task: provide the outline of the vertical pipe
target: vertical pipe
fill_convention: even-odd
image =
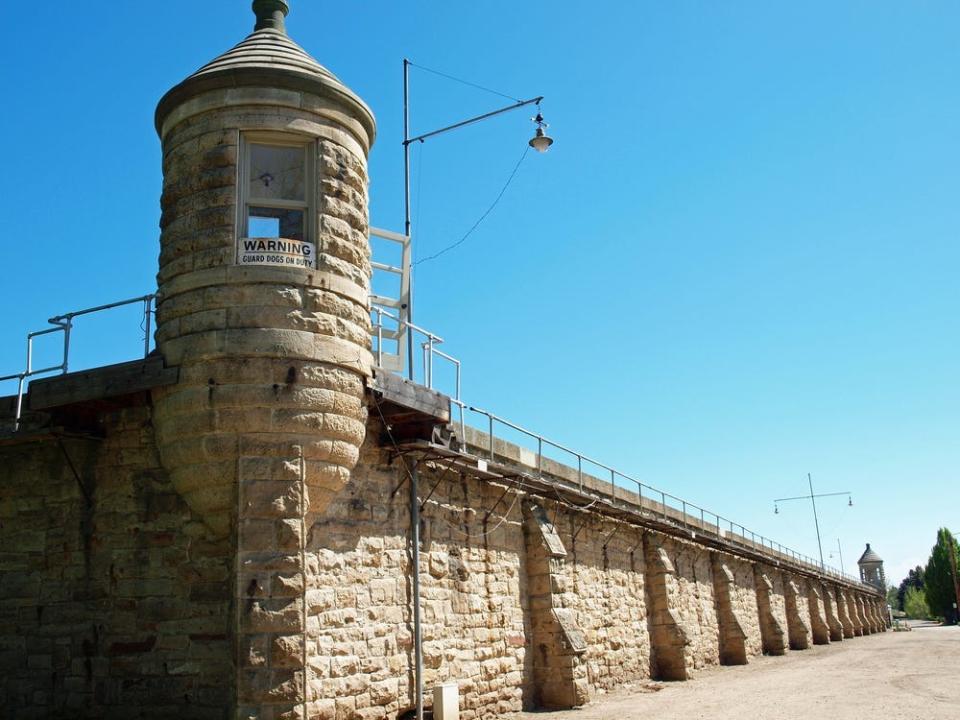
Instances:
[[[70,337],[72,326],[72,318],[68,316],[64,329],[64,342],[63,365],[62,373],[65,374],[68,372],[68,362]]]
[[[145,360],[149,356],[149,352],[151,328],[151,306],[153,298],[152,296],[148,296],[144,301],[144,313],[145,317],[144,322],[145,329],[144,348],[144,356]]]
[[[428,358],[428,344],[423,342],[422,349],[422,358],[423,366],[424,384],[428,387],[432,387],[429,373]],[[409,332],[413,332],[410,328]]]
[[[378,366],[382,366],[382,346],[383,342],[382,327],[382,310],[376,307],[375,311],[377,315],[377,334],[378,352],[377,350]]]
[[[582,461],[582,457],[578,455],[578,481],[579,489],[582,493],[583,487]]]
[[[409,243],[411,236],[410,169],[409,132],[409,60],[404,57],[403,62],[403,118],[404,180],[405,233]],[[414,380],[413,357],[413,340],[412,329],[409,325],[413,323],[413,271],[411,262],[406,313],[407,331],[408,379]]]
[[[459,360],[455,362],[456,368],[456,398],[459,402],[461,399],[461,365]],[[461,409],[461,415],[462,413],[462,407]]]
[[[429,364],[429,376],[428,387],[432,389],[432,385],[434,348],[434,338],[433,334],[428,336],[429,350],[428,362]]]
[[[489,435],[488,439],[489,441],[489,455],[491,460],[495,459],[494,458],[494,425],[493,416],[488,414],[489,425],[488,423]]]
[[[543,438],[540,436],[538,436],[538,459],[537,463],[538,477],[542,478],[543,474],[542,470],[543,450]]]
[[[415,693],[416,715],[417,720],[423,720],[423,672],[422,639],[420,596],[420,512],[418,470],[418,465],[416,459],[412,463],[411,474],[410,496],[412,569],[414,639],[415,671]]]
[[[24,382],[26,375],[21,373],[18,380],[18,391],[16,411],[14,426],[14,431],[17,432],[19,431],[21,415],[22,415],[22,405]]]
[[[611,476],[611,494],[613,499],[616,500],[616,492],[615,475],[615,471],[611,468],[610,472]]]
[[[810,495],[814,513],[816,533],[817,533],[818,546],[820,558],[820,566],[823,570],[824,564],[819,527],[815,499],[812,487],[812,481],[811,474],[808,472],[808,483],[810,491]]]

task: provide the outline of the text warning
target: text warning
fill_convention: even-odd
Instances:
[[[268,265],[307,268],[311,269],[315,268],[316,247],[314,243],[285,239],[243,238],[238,241],[238,265]]]

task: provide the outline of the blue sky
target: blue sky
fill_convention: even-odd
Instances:
[[[401,57],[524,99],[540,94],[555,145],[547,155],[528,154],[498,206],[462,246],[417,268],[417,320],[445,338],[447,351],[463,360],[465,398],[814,556],[817,547],[808,506],[792,502],[773,515],[772,498],[804,493],[809,471],[819,491],[852,490],[854,508],[835,498],[821,503],[825,547],[841,541],[848,570],[869,540],[886,561],[891,581],[926,559],[941,524],[958,530],[958,436],[960,161],[960,50],[955,37],[960,7],[951,2],[768,2],[338,3],[298,0],[287,25],[294,38],[368,102],[378,119],[379,137],[370,159],[372,223],[396,231],[402,226]],[[24,334],[54,314],[152,291],[158,250],[160,155],[151,115],[162,92],[249,33],[253,20],[245,0],[112,4],[95,14],[84,4],[60,0],[7,15],[0,61],[3,236],[6,271],[1,287],[0,375],[21,369]],[[460,238],[497,196],[532,131],[531,112],[520,110],[413,148],[415,256],[422,259]],[[412,130],[421,132],[500,106],[504,99],[413,69]],[[77,322],[75,368],[134,358],[141,333],[132,313]]]

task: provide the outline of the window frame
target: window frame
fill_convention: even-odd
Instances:
[[[304,236],[302,241],[316,245],[316,219],[317,211],[316,164],[317,143],[315,138],[289,133],[265,131],[241,131],[239,137],[240,148],[237,179],[237,242],[244,239],[250,239],[248,226],[251,206],[282,210],[302,210],[304,214],[303,232]],[[304,200],[268,199],[250,198],[251,145],[300,148],[304,153]]]

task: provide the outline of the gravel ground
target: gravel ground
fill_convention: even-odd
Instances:
[[[586,708],[562,712],[523,713],[512,716],[517,720],[608,720],[612,718],[656,718],[662,720],[861,720],[872,716],[889,720],[960,720],[960,627],[920,626],[909,632],[888,632],[793,652],[781,657],[757,657],[746,666],[708,668],[688,682],[644,682],[604,695]]]

